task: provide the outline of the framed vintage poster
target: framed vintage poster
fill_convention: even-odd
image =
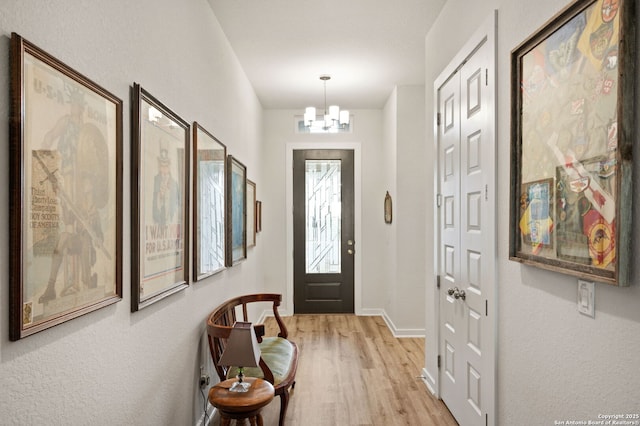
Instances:
[[[10,212],[10,340],[17,340],[121,300],[122,294],[122,101],[112,94],[13,32],[11,39],[11,75]]]
[[[227,257],[227,266],[232,266],[245,259],[247,255],[246,220],[247,203],[246,190],[247,186],[246,171],[246,167],[232,155],[228,155],[227,160]]]
[[[262,201],[258,200],[256,202],[256,233],[258,233],[262,231]]]
[[[632,146],[634,137],[635,20],[633,2],[628,0],[578,0],[567,6],[532,36],[512,51],[512,126],[510,256],[513,260],[595,281],[624,286],[629,285],[631,257]]]
[[[160,102],[135,82],[133,89],[133,118],[132,185],[132,311],[137,311],[183,289],[188,286],[188,242],[189,226],[188,222],[189,168],[189,124]]]
[[[247,228],[246,232],[247,238],[247,247],[254,247],[256,244],[256,228],[255,224],[256,214],[255,210],[256,202],[256,184],[247,178],[247,191],[246,195],[247,201],[247,216],[246,220]]]
[[[193,191],[194,247],[194,258],[193,263],[195,280],[198,281],[225,269],[225,226],[226,156],[226,146],[205,129],[199,123],[194,122],[192,127],[193,135],[194,167]]]

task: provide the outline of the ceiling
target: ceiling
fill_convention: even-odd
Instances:
[[[424,84],[424,42],[427,32],[447,0],[207,0],[212,8],[256,93],[264,109],[301,109],[306,106],[324,107],[323,83],[318,77],[324,73],[332,77],[327,83],[327,104],[339,104],[342,109],[381,109],[396,85]]]

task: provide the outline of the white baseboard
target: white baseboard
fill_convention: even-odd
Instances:
[[[265,309],[254,323],[257,324],[261,324],[265,322],[266,318],[270,317],[274,317],[273,311],[272,308],[267,308],[269,309]],[[285,317],[293,315],[286,310],[281,310],[279,309],[278,311],[281,317]]]
[[[205,421],[205,413],[203,412],[198,421],[195,426],[210,426],[212,420],[217,411],[218,410],[209,403],[207,403],[207,416],[208,416]]]
[[[407,329],[401,329],[397,328],[384,309],[376,308],[364,308],[355,313],[359,316],[382,316],[387,326],[395,338],[423,338],[425,335],[425,328]],[[264,323],[267,317],[273,317],[273,311],[270,309],[265,309],[255,323],[259,324]],[[280,312],[281,316],[289,316],[284,312]]]
[[[383,310],[382,316],[385,322],[392,333],[396,338],[425,338],[425,329],[401,329],[397,328],[393,322],[389,317],[385,311]]]
[[[436,390],[435,391],[436,384],[434,379],[431,375],[427,370],[428,369],[424,368],[422,370],[422,379],[425,384],[430,392],[435,396],[437,397],[438,396]]]
[[[384,309],[372,308],[362,308],[356,312],[356,315],[361,316],[384,316]]]

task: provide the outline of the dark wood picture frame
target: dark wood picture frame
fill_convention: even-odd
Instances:
[[[635,3],[631,0],[577,0],[567,6],[511,52],[511,144],[510,259],[519,262],[589,280],[622,286],[630,285],[632,200],[632,147],[634,142],[635,88]],[[536,228],[540,211],[530,209],[527,189],[540,180],[551,180],[554,194],[548,194],[553,201],[548,212],[549,223],[545,223],[551,239],[550,244],[541,246],[534,240],[527,243],[527,231]]]
[[[258,233],[262,231],[262,201],[258,200],[256,202],[256,232]]]
[[[246,220],[247,228],[246,232],[247,238],[247,248],[254,247],[256,244],[256,191],[257,191],[255,182],[247,179],[247,191],[246,195],[247,201],[247,208],[246,212],[247,216]]]
[[[10,287],[9,292],[10,340],[17,340],[122,300],[122,100],[17,34],[11,35],[10,211]]]
[[[182,119],[135,82],[132,90],[133,104],[132,131],[132,190],[131,194],[132,212],[132,292],[131,311],[136,312],[189,286],[189,218],[188,214],[189,198],[190,128],[189,123]]]
[[[227,220],[227,235],[226,239],[227,247],[227,266],[231,266],[235,265],[243,260],[247,257],[246,219],[247,201],[246,197],[247,177],[247,170],[245,165],[231,155],[227,155],[227,212],[226,216]]]
[[[194,122],[192,127],[193,133],[193,215],[194,227],[193,256],[194,280],[199,281],[225,269],[226,247],[225,241],[226,235],[226,178],[227,150],[225,145],[198,123]]]

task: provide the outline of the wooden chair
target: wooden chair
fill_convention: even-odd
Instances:
[[[262,378],[273,384],[275,396],[280,396],[280,408],[279,425],[283,426],[289,399],[289,388],[294,389],[298,358],[297,344],[287,340],[288,332],[278,312],[278,307],[281,302],[282,296],[278,294],[254,294],[241,296],[231,299],[216,308],[207,318],[207,330],[210,351],[220,382],[235,377],[237,373],[237,367],[219,366],[218,364],[233,326],[236,320],[236,308],[241,307],[242,321],[248,322],[247,304],[258,302],[271,302],[274,317],[279,327],[279,332],[277,336],[265,336],[265,328],[263,324],[253,325],[261,348],[261,355],[259,367],[243,369],[245,376]]]

